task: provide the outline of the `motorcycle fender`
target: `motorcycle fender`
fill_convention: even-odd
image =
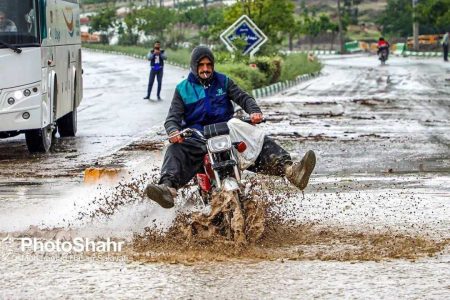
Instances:
[[[239,184],[238,183],[236,179],[231,177],[226,177],[222,182],[222,186],[224,191],[236,191],[240,190]]]

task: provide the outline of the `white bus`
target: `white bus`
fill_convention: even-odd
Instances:
[[[81,44],[78,0],[0,0],[0,138],[6,138],[25,133],[27,147],[30,152],[47,152],[57,131],[61,137],[75,136],[77,129],[77,109],[82,98],[82,73]]]

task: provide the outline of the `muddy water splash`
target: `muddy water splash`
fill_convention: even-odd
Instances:
[[[239,217],[235,220],[238,232],[242,236],[233,239],[222,231],[214,221],[216,216],[228,211],[230,206],[222,204],[231,201],[229,195],[217,195],[209,216],[196,212],[185,213],[178,216],[169,230],[163,232],[155,225],[146,228],[144,233],[135,235],[133,243],[128,246],[126,251],[130,259],[146,262],[192,263],[202,261],[220,261],[240,259],[273,260],[282,259],[299,260],[376,261],[390,259],[408,259],[413,260],[421,257],[432,256],[444,250],[450,243],[450,239],[435,240],[417,235],[409,235],[396,232],[357,232],[342,228],[310,223],[298,224],[292,218],[297,212],[283,212],[281,208],[285,199],[290,197],[291,192],[282,192],[276,184],[270,181],[253,179],[252,201],[247,203],[245,219]],[[249,243],[242,243],[243,234]],[[246,228],[244,235],[241,228]]]
[[[434,239],[429,237],[386,230],[382,231],[356,230],[327,225],[321,221],[300,223],[295,219],[301,211],[301,201],[286,210],[286,201],[298,197],[298,192],[291,189],[280,181],[265,177],[258,176],[247,179],[251,190],[248,200],[244,202],[243,212],[232,219],[230,233],[217,221],[218,217],[238,206],[231,194],[218,194],[214,197],[208,215],[198,207],[199,196],[189,188],[181,190],[173,214],[169,226],[162,226],[155,214],[150,216],[153,221],[139,223],[131,229],[135,234],[131,241],[119,255],[126,255],[128,259],[143,262],[164,262],[188,264],[207,261],[225,261],[245,259],[256,260],[304,260],[375,261],[390,259],[414,259],[435,255],[448,249],[450,239]],[[86,207],[79,211],[79,217],[88,229],[94,223],[111,219],[135,202],[141,203],[146,201],[142,196],[143,185],[149,182],[155,182],[157,176],[144,174],[117,185],[113,192],[98,197]],[[68,240],[80,234],[78,227],[70,228],[56,228],[48,230],[36,229],[20,233],[19,236],[32,236],[45,239],[57,239]],[[168,211],[156,210],[157,215]]]
[[[108,218],[114,215],[123,206],[139,202],[143,200],[143,187],[148,183],[157,183],[157,174],[155,173],[150,174],[145,173],[135,177],[131,178],[131,180],[124,180],[118,183],[111,192],[102,194],[94,198],[95,199],[79,211],[77,219],[83,221],[90,221]]]

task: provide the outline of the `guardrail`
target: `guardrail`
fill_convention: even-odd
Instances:
[[[255,99],[266,97],[280,92],[300,83],[306,81],[319,75],[320,75],[320,72],[314,72],[316,73],[305,74],[298,76],[296,79],[292,80],[288,80],[280,82],[275,83],[268,86],[252,90],[252,94]]]
[[[333,55],[338,54],[338,51],[332,50],[301,50],[291,51],[287,50],[289,51],[279,51],[281,52],[288,55],[291,54],[295,54],[300,53],[307,54],[311,53],[315,55]]]
[[[404,56],[408,56],[425,57],[442,57],[443,55],[443,53],[441,52],[424,52],[408,51],[404,51]]]

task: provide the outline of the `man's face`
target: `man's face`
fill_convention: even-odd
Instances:
[[[213,71],[213,66],[212,62],[209,58],[205,57],[200,60],[198,64],[198,68],[197,72],[199,77],[203,79],[208,79],[211,75]]]
[[[154,46],[154,48],[159,50],[160,48],[160,43],[155,43]]]

